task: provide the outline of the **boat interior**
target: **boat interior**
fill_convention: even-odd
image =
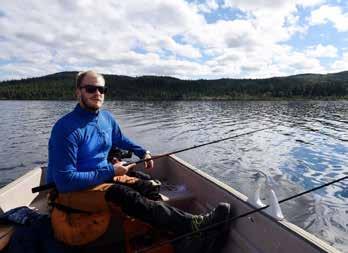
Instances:
[[[231,204],[233,216],[241,215],[254,209],[254,206],[247,202],[247,197],[229,186],[208,175],[186,162],[173,155],[165,157],[156,160],[154,169],[145,172],[151,174],[152,177],[161,181],[161,195],[163,200],[169,204],[184,210],[195,214],[204,213],[209,211],[216,207],[219,202],[227,202]],[[221,252],[233,252],[237,253],[242,252],[255,253],[263,252],[267,253],[278,252],[286,253],[294,252],[298,253],[307,252],[340,252],[331,246],[286,220],[278,221],[264,212],[259,212],[234,220],[230,225],[230,230],[225,243],[221,247]],[[45,172],[45,168],[35,168],[23,176],[4,187],[0,191],[0,212],[5,212],[13,208],[20,206],[28,206],[42,213],[48,213],[47,200],[47,192],[34,193],[30,192],[33,187],[44,184]],[[141,170],[142,164],[138,164],[137,169]]]

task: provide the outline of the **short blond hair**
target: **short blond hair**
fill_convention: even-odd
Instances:
[[[85,76],[89,74],[94,75],[98,78],[101,78],[104,82],[105,84],[105,80],[102,74],[100,74],[97,72],[93,70],[86,70],[88,71],[84,71],[77,73],[76,78],[76,88],[80,88],[81,86],[82,81]]]

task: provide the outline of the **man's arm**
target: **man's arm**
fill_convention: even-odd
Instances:
[[[114,119],[113,122],[113,127],[112,140],[112,144],[115,148],[116,147],[126,150],[130,150],[134,152],[140,159],[144,158],[145,154],[146,154],[146,150],[142,147],[136,144],[129,139],[124,135],[123,134],[118,124]]]
[[[126,150],[130,150],[134,152],[140,159],[151,159],[151,156],[145,149],[138,145],[133,142],[125,136],[123,135],[121,130],[118,124],[115,119],[111,118],[113,119],[113,127],[112,144],[113,146]],[[150,169],[154,168],[154,164],[153,160],[150,160],[145,162],[145,168]]]
[[[62,132],[53,130],[52,133],[49,144],[49,165],[54,182],[59,192],[67,192],[83,190],[112,179],[115,174],[114,167],[110,163],[106,166],[98,168],[93,168],[93,170],[85,172],[78,171],[76,167],[77,162],[78,142],[79,136],[77,131],[74,132],[66,136]]]

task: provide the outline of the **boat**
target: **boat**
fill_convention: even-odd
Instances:
[[[246,196],[229,186],[221,182],[195,167],[174,155],[157,158],[154,168],[150,172],[153,177],[160,180],[163,184],[161,191],[162,199],[177,207],[193,213],[203,213],[212,209],[220,202],[226,202],[230,203],[235,216],[247,213],[255,209],[255,206],[249,203]],[[339,253],[339,251],[310,233],[291,223],[285,220],[277,220],[266,212],[260,211],[235,220],[230,225],[230,231],[221,250],[224,253],[230,252],[239,253],[274,253],[278,252],[287,253],[313,253],[326,252]],[[30,171],[21,177],[0,189],[0,212],[5,212],[11,209],[21,206],[28,206],[42,213],[48,213],[46,198],[47,192],[32,193],[31,189],[39,185],[44,185],[45,172],[45,168],[39,167]],[[142,163],[136,166],[141,170]]]

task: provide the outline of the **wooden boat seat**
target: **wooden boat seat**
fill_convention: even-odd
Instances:
[[[6,247],[6,246],[9,242],[12,234],[14,230],[14,227],[10,225],[8,225],[0,224],[0,251]]]
[[[162,243],[172,238],[164,231],[158,230],[153,228],[148,224],[136,219],[133,219],[127,216],[116,206],[111,206],[113,211],[112,212],[114,217],[112,220],[113,222],[123,220],[123,225],[125,234],[123,240],[127,241],[125,245],[119,240],[115,240],[115,238],[122,238],[121,232],[114,229],[117,227],[121,227],[121,224],[113,224],[101,238],[84,248],[86,253],[101,251],[102,248],[108,245],[106,248],[113,244],[115,248],[121,249],[121,247],[126,247],[122,249],[127,253],[132,253],[145,248],[155,245],[164,244],[159,248],[154,248],[147,252],[152,253],[173,253],[173,247],[167,243]],[[188,208],[192,203],[195,197],[188,189],[185,185],[173,185],[166,183],[162,183],[160,194],[164,202],[166,202],[171,205],[178,207],[184,210]],[[150,236],[152,241],[150,245],[143,245],[142,238]]]
[[[110,247],[118,251],[116,252],[133,253],[146,248],[150,248],[153,246],[159,245],[161,247],[155,247],[150,250],[145,251],[149,253],[173,253],[174,250],[171,244],[167,243],[167,240],[172,239],[169,233],[155,228],[148,224],[137,219],[132,218],[123,213],[119,207],[115,205],[111,205],[112,215],[111,221],[107,230],[102,236],[95,241],[83,246],[77,247],[80,253],[90,253],[106,251],[110,251]]]

